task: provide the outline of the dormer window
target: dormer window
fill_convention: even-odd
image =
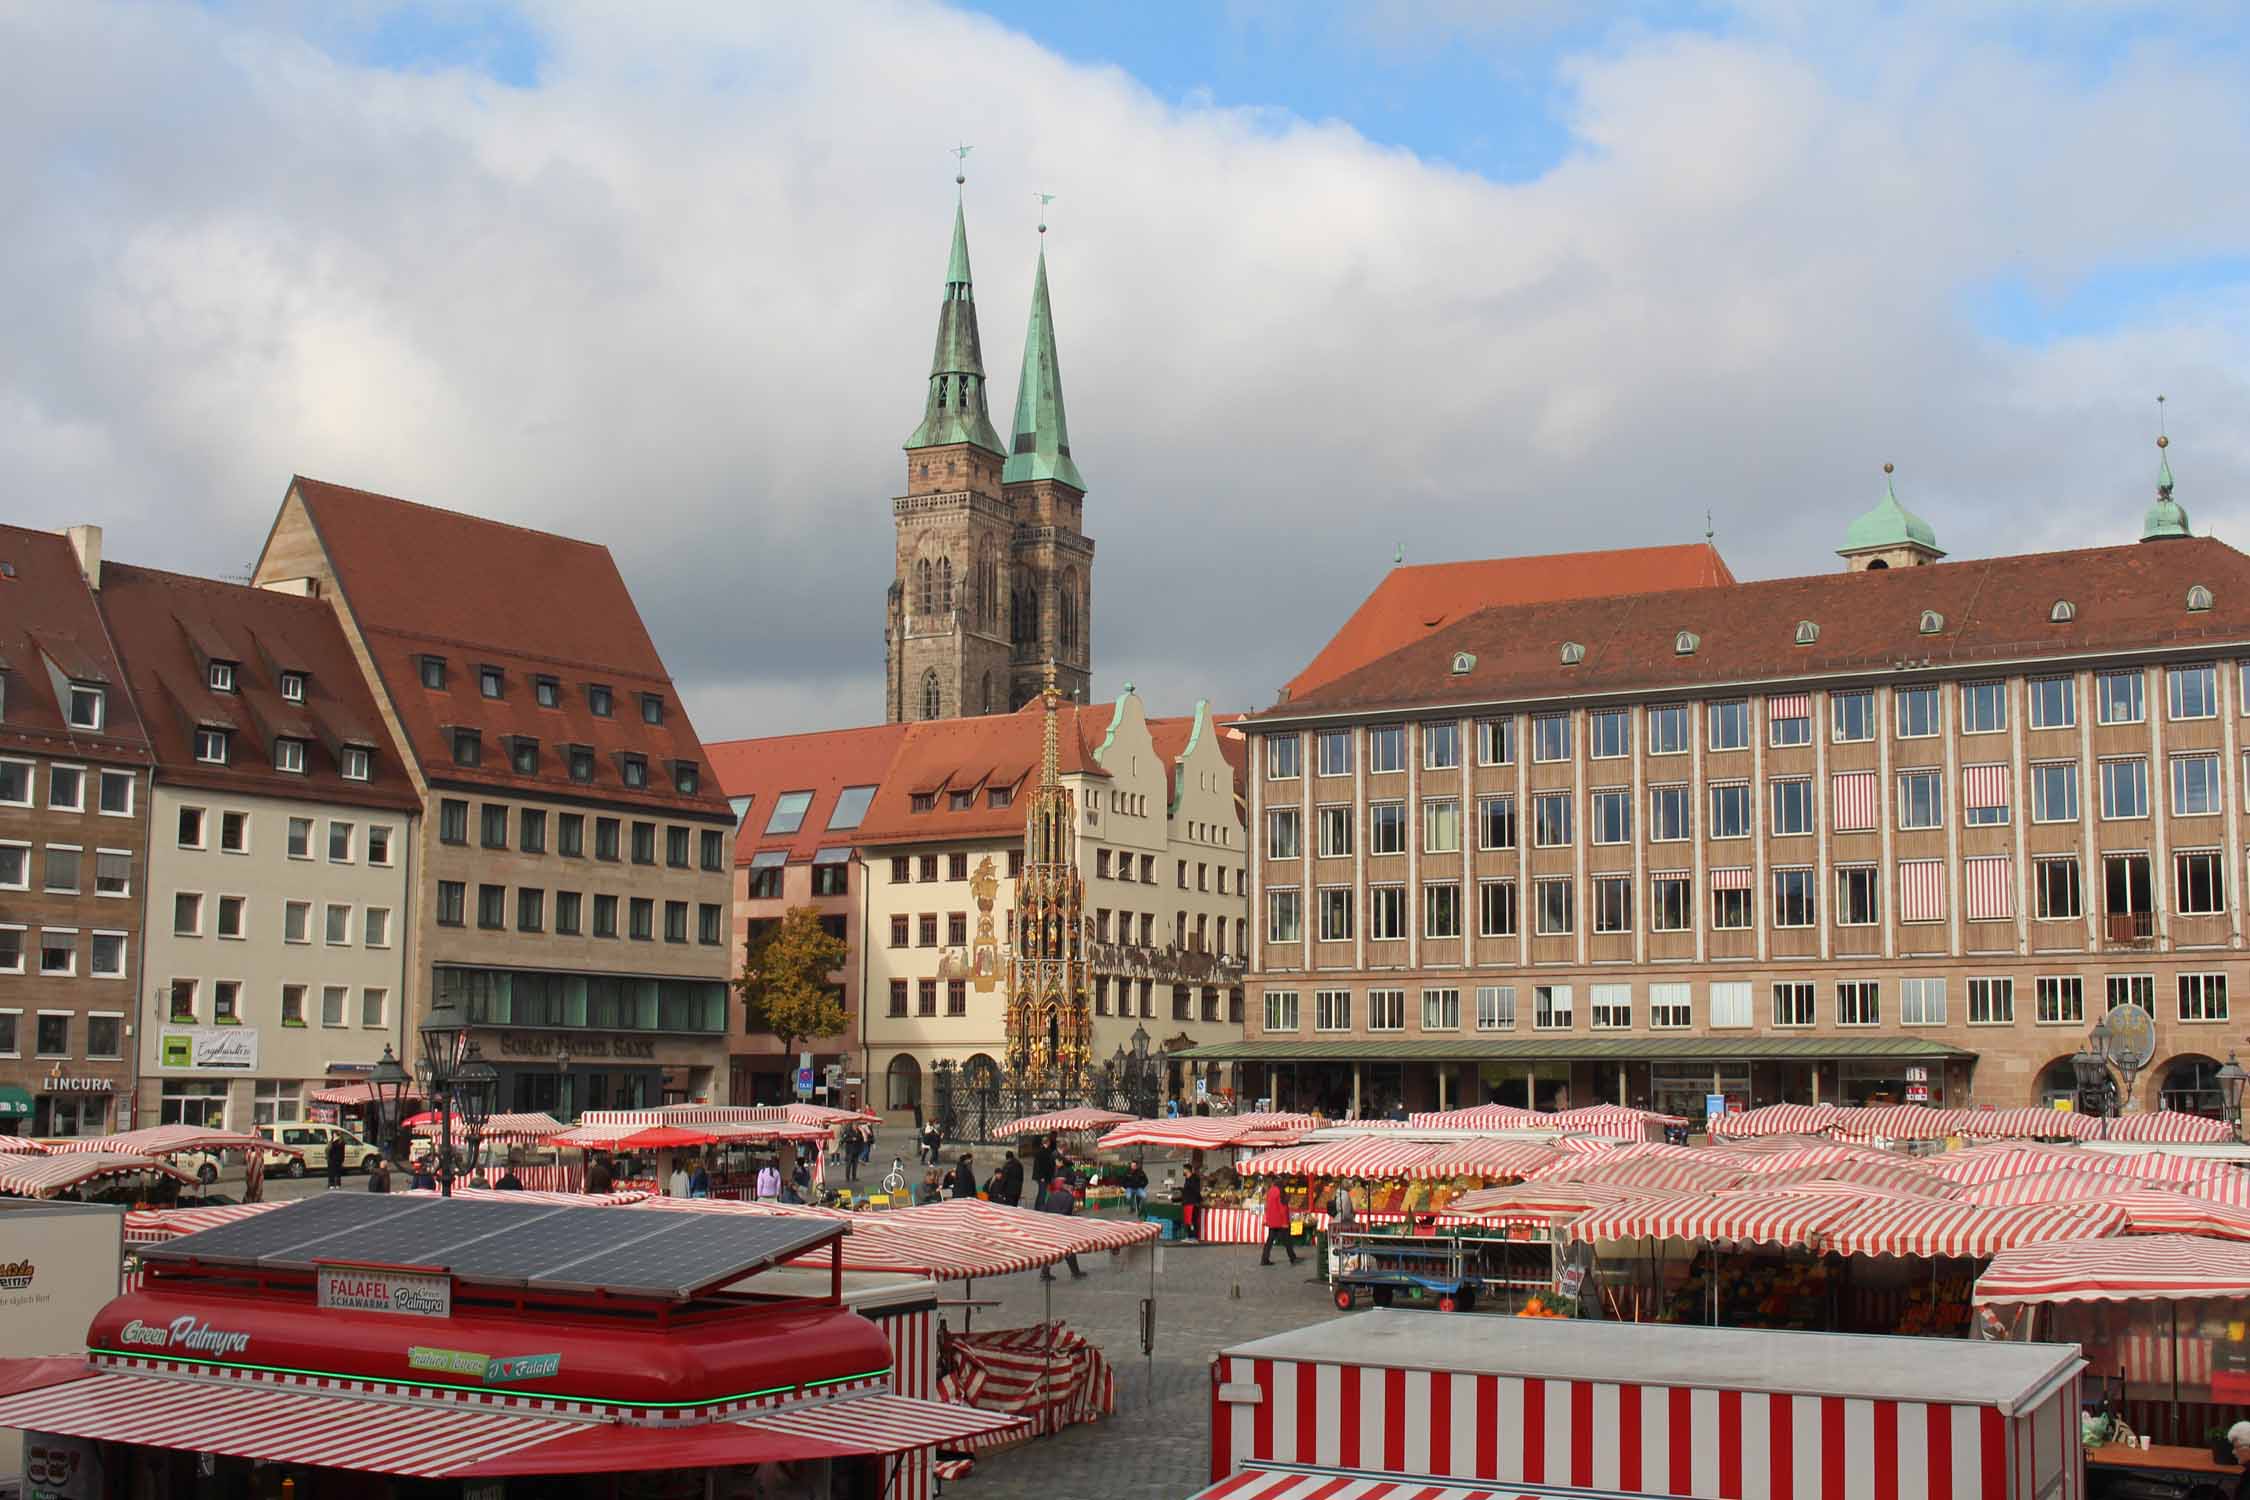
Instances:
[[[935,802],[935,797],[933,793],[912,793],[910,797],[910,811],[916,813],[926,813],[934,810]]]
[[[1466,675],[1474,669],[1477,659],[1473,653],[1459,652],[1454,655],[1451,666],[1452,675]]]
[[[105,689],[74,683],[69,688],[67,710],[68,722],[72,728],[95,731],[103,730],[106,720]]]
[[[1560,648],[1560,660],[1562,665],[1567,666],[1581,664],[1585,657],[1585,648],[1581,643],[1565,641]]]
[[[629,788],[639,789],[647,787],[647,761],[645,757],[635,754],[627,754],[621,758],[621,776],[623,785]]]
[[[457,765],[473,767],[481,765],[481,733],[476,729],[457,728],[452,731],[451,743],[453,763]]]
[[[2069,623],[2075,620],[2076,614],[2075,606],[2070,600],[2056,600],[2050,610],[2050,622],[2055,623]]]
[[[1934,610],[1926,610],[1921,613],[1918,628],[1920,634],[1933,635],[1941,633],[1945,627],[1944,615]]]
[[[1795,644],[1800,647],[1815,644],[1819,638],[1820,626],[1810,619],[1798,622],[1795,633]]]
[[[698,792],[700,783],[699,767],[693,761],[681,761],[674,764],[673,775],[675,790],[682,795],[693,795]]]
[[[2186,608],[2191,612],[2200,612],[2212,610],[2214,601],[2212,591],[2204,585],[2198,584],[2191,587],[2187,594]]]
[[[591,783],[595,775],[595,755],[592,748],[584,746],[570,746],[568,754],[568,768],[570,779],[576,782]]]
[[[644,723],[651,725],[661,725],[664,720],[665,702],[660,694],[645,693],[640,695],[641,712]]]
[[[199,762],[222,765],[229,764],[230,732],[221,728],[198,727],[194,735],[194,756]]]
[[[955,790],[948,793],[948,806],[950,811],[968,811],[974,807],[974,790]]]
[[[539,707],[550,709],[559,708],[560,692],[559,679],[549,676],[538,676],[534,681],[536,703]]]
[[[995,810],[1004,809],[1011,805],[1013,798],[1013,788],[995,787],[987,791],[987,801],[988,807]]]
[[[211,660],[207,670],[207,682],[210,689],[216,692],[231,693],[236,690],[236,665],[233,661]]]
[[[519,775],[537,775],[540,767],[539,743],[536,739],[520,736],[511,739],[510,750],[512,768]]]
[[[340,771],[343,779],[364,782],[370,780],[371,766],[371,752],[363,747],[348,746],[343,748],[340,757]]]
[[[292,703],[301,704],[306,700],[306,676],[302,672],[286,671],[279,675],[279,690],[284,700]]]
[[[592,684],[588,688],[588,702],[590,711],[597,717],[610,718],[613,714],[613,691],[608,685]]]
[[[1700,638],[1695,632],[1683,630],[1677,633],[1675,639],[1675,654],[1683,656],[1695,654],[1700,644]]]
[[[501,668],[490,666],[484,666],[479,669],[479,685],[480,693],[484,698],[498,700],[504,696],[504,674]]]
[[[291,738],[280,738],[275,741],[274,754],[274,765],[277,770],[294,774],[304,774],[306,761],[304,741]]]
[[[444,657],[424,654],[419,659],[420,680],[423,686],[431,690],[444,690],[447,684],[447,665]]]

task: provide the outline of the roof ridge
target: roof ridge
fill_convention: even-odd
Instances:
[[[105,586],[114,570],[141,575],[152,581],[172,586],[191,585],[210,590],[237,592],[286,602],[285,607],[326,609],[326,603],[314,596],[288,593],[246,582],[241,583],[119,560],[105,559],[103,565]]]
[[[292,475],[292,488],[302,484],[310,484],[345,494],[373,499],[447,516],[481,525],[564,542],[606,553],[610,550],[606,544],[560,532],[497,519],[462,510],[338,483],[297,473]]]
[[[658,682],[677,687],[668,670],[661,676],[614,663],[589,661],[524,650],[519,647],[408,630],[379,624],[362,624],[363,632],[368,635],[384,635],[409,643],[426,643],[453,647],[466,651],[484,652],[518,661],[607,672],[622,678]]]

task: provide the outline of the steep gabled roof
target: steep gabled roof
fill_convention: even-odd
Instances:
[[[1292,701],[1477,611],[1494,606],[1729,585],[1736,581],[1715,547],[1698,543],[1394,567],[1305,669],[1287,684],[1287,701]]]
[[[758,852],[783,851],[793,862],[809,861],[820,848],[856,845],[866,814],[850,829],[830,829],[844,788],[881,787],[910,726],[886,723],[867,727],[719,742],[706,746],[715,773],[729,801],[740,809],[741,823],[736,839],[736,863],[747,864]],[[795,833],[768,831],[777,799],[793,791],[811,794]]]
[[[0,668],[5,674],[4,701],[0,701],[0,747],[44,755],[76,755],[142,765],[151,759],[140,713],[69,540],[60,534],[0,524]],[[104,688],[104,730],[98,734],[70,727],[54,681],[54,674]]]

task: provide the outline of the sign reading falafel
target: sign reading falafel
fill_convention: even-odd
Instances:
[[[318,1304],[321,1308],[445,1318],[451,1315],[451,1280],[444,1276],[338,1266],[323,1266],[318,1277]]]
[[[548,1378],[559,1373],[561,1356],[557,1353],[495,1357],[473,1352],[441,1349],[424,1346],[411,1346],[408,1351],[409,1368],[476,1379],[489,1385]]]

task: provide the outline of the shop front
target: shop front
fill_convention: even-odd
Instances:
[[[64,1072],[59,1066],[37,1079],[27,1134],[39,1137],[78,1137],[103,1135],[124,1128],[125,1122],[116,1118],[118,1102],[123,1091],[120,1078],[92,1072]]]
[[[485,1055],[499,1073],[498,1098],[502,1111],[548,1114],[569,1121],[590,1110],[645,1109],[686,1102],[710,1102],[711,1081],[722,1043],[672,1036],[552,1030],[502,1029],[476,1032]]]

